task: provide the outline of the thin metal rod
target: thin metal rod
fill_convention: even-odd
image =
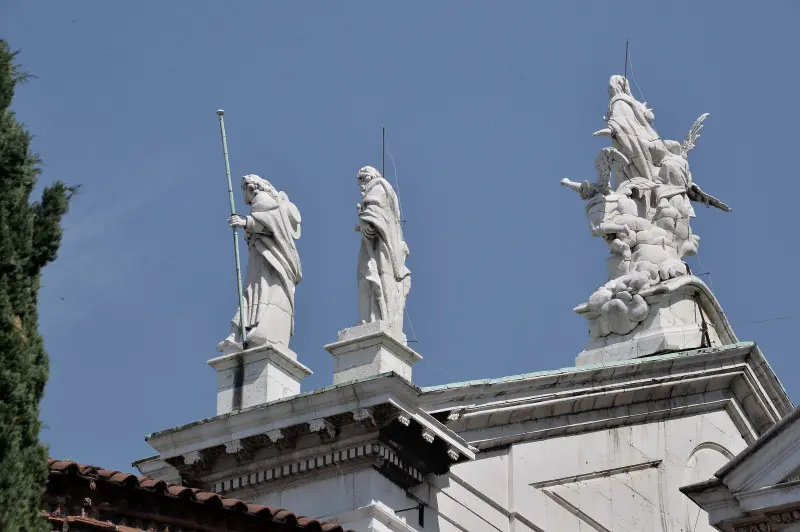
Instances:
[[[244,315],[245,309],[242,282],[238,236],[238,231],[236,227],[232,227],[237,283],[239,302],[239,317],[243,350],[247,348],[247,334]],[[225,111],[221,109],[217,111],[221,133],[226,175],[230,206],[231,216],[236,215],[229,162],[225,127],[223,116]]]
[[[627,69],[629,58],[629,39],[626,39],[626,52],[625,57],[624,78],[626,85],[627,83]]]
[[[381,176],[385,178],[386,178],[385,169],[385,127],[386,126],[382,125],[382,159]]]

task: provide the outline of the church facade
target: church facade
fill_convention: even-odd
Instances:
[[[359,206],[359,324],[340,331],[336,341],[324,347],[335,357],[333,386],[301,393],[300,381],[310,373],[287,344],[293,330],[294,287],[302,279],[294,242],[300,235],[298,210],[265,180],[248,175],[245,196],[252,214],[230,220],[245,231],[249,257],[247,278],[230,337],[220,344],[221,355],[208,363],[218,372],[217,416],[147,435],[156,454],[133,464],[145,475],[269,507],[283,508],[356,531],[528,532],[581,531],[691,531],[732,530],[758,509],[743,506],[727,525],[716,517],[703,489],[720,489],[725,469],[747,457],[795,408],[756,344],[738,340],[713,293],[682,261],[697,250],[699,239],[691,232],[692,203],[704,203],[728,212],[731,208],[698,187],[689,172],[688,159],[707,115],[699,117],[682,143],[662,139],[653,128],[653,112],[633,97],[624,76],[611,76],[606,127],[594,135],[610,137],[612,145],[596,156],[597,181],[561,181],[585,201],[590,230],[609,245],[608,280],[574,310],[588,321],[589,340],[572,368],[423,388],[413,385],[412,365],[425,362],[408,344],[402,330],[403,308],[411,286],[397,197],[389,182],[370,166],[357,173],[363,199]],[[765,474],[762,481],[778,484],[791,477],[797,464],[783,475]],[[782,508],[782,499],[771,499],[774,508]],[[761,470],[772,471],[766,459]]]

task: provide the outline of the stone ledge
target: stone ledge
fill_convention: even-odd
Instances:
[[[296,353],[286,348],[276,344],[272,344],[251,348],[240,352],[224,355],[208,360],[207,363],[219,372],[220,371],[236,367],[239,363],[240,358],[245,364],[254,363],[266,359],[271,361],[294,376],[301,379],[314,373],[309,368],[298,362]]]
[[[394,338],[382,332],[378,332],[370,335],[324,345],[324,349],[336,356],[359,350],[377,345],[385,345],[393,350],[397,355],[410,364],[423,360],[423,357]]]
[[[333,384],[339,384],[378,375],[391,371],[411,382],[411,365],[423,359],[420,355],[406,345],[404,339],[400,340],[390,333],[381,321],[338,331],[338,341],[323,347],[335,358]]]
[[[181,460],[181,456],[189,452],[201,450],[222,451],[225,445],[233,440],[262,439],[262,435],[278,430],[288,432],[309,432],[309,425],[323,418],[337,425],[345,421],[353,424],[354,431],[349,429],[343,434],[337,434],[336,441],[346,444],[377,429],[363,427],[368,418],[361,410],[370,409],[377,426],[389,421],[406,424],[397,418],[401,415],[433,432],[436,439],[441,439],[443,451],[453,446],[461,456],[460,460],[475,460],[474,451],[461,437],[425,412],[419,404],[419,389],[395,374],[387,374],[340,386],[332,386],[291,397],[282,398],[229,414],[221,415],[147,435],[146,440],[162,460]],[[321,443],[329,448],[332,443]],[[356,422],[361,423],[362,429],[356,426]]]
[[[374,322],[364,323],[338,331],[337,336],[337,342],[347,341],[371,335],[377,333],[382,332],[395,339],[403,345],[407,344],[407,339],[404,333],[393,331],[387,322],[381,320]]]
[[[273,345],[265,345],[222,356],[209,360],[208,364],[218,372],[217,415],[223,414],[247,408],[300,393],[300,381],[312,373],[311,370],[296,360],[296,354],[281,346]]]

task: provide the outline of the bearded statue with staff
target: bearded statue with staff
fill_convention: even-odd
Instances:
[[[284,192],[277,191],[270,182],[256,175],[245,175],[242,184],[246,204],[251,208],[248,216],[233,215],[229,220],[230,226],[243,228],[248,248],[247,270],[243,288],[243,317],[238,310],[232,321],[232,328],[229,337],[219,344],[218,349],[226,354],[242,350],[242,339],[241,322],[245,325],[247,347],[255,347],[268,344],[279,344],[288,349],[289,340],[294,331],[294,297],[296,286],[302,279],[301,265],[295,242],[301,235],[301,217],[297,208]]]

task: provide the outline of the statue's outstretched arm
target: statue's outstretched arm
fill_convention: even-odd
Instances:
[[[718,199],[706,193],[698,186],[694,183],[692,183],[687,191],[687,195],[690,200],[715,207],[726,212],[731,212],[732,208]]]
[[[581,192],[581,183],[572,181],[566,177],[561,180],[561,185],[565,186],[568,188],[577,192]]]

